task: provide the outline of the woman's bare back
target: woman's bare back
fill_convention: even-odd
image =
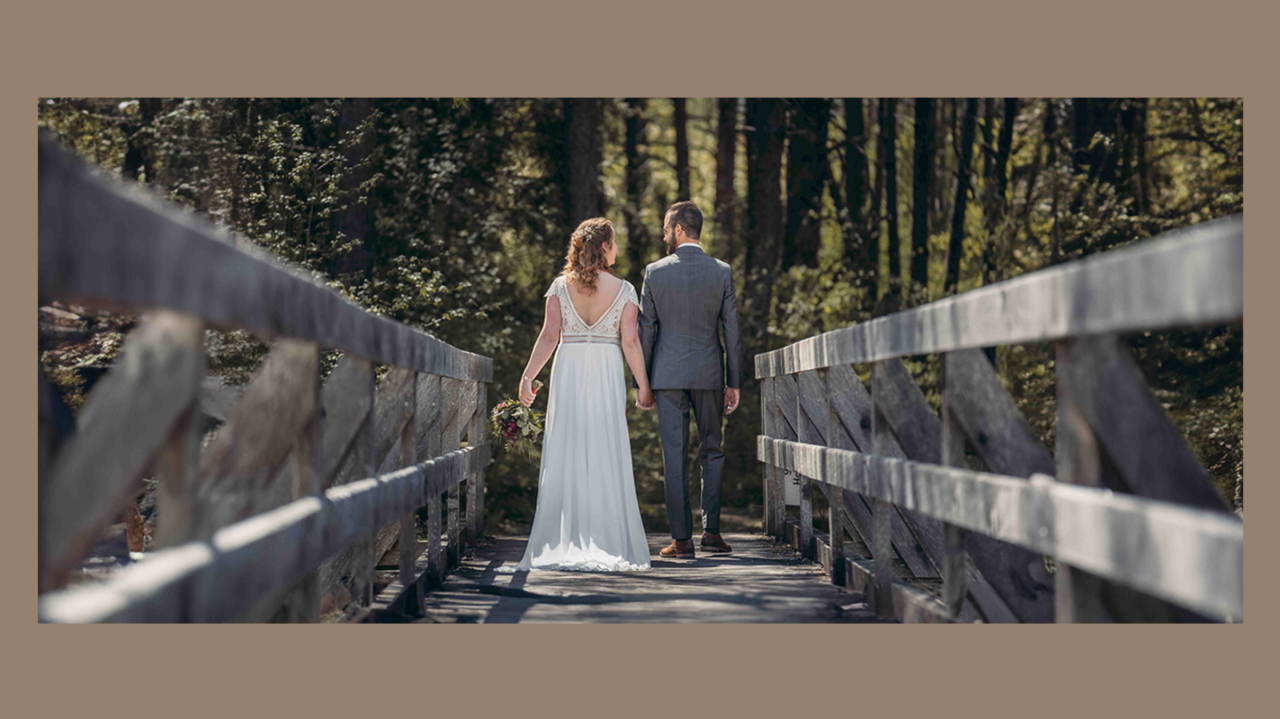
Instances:
[[[591,294],[582,294],[576,284],[570,281],[566,281],[566,286],[574,309],[580,319],[589,325],[595,325],[611,307],[622,287],[624,281],[608,273],[601,272],[596,278],[596,291]]]

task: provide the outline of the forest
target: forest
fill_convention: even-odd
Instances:
[[[581,219],[604,215],[616,225],[620,247],[616,272],[639,288],[644,266],[662,257],[662,213],[674,201],[692,198],[704,211],[703,249],[734,267],[746,358],[742,405],[726,423],[725,526],[730,532],[758,526],[762,510],[761,470],[754,451],[761,415],[751,356],[821,333],[1150,238],[1165,231],[1243,212],[1243,100],[1236,98],[760,98],[486,99],[41,98],[37,124],[108,176],[142,186],[226,229],[231,235],[310,271],[350,301],[495,361],[489,405],[512,396],[543,320],[544,292],[562,268],[570,233]],[[1210,329],[1143,333],[1125,337],[1153,392],[1231,505],[1243,508],[1243,328],[1240,322]],[[41,309],[41,368],[73,411],[112,362],[137,317],[54,306]],[[1002,381],[1044,444],[1053,447],[1056,412],[1054,349],[1050,343],[989,348]],[[539,460],[499,452],[489,472],[485,508],[489,533],[524,533],[533,519]],[[640,506],[649,532],[666,530],[657,416],[631,408],[628,416]],[[260,337],[208,331],[209,369],[230,384],[245,384],[270,347]],[[921,356],[906,362],[935,409],[939,404],[937,356]]]

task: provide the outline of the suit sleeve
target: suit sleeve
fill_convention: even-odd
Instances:
[[[743,352],[736,303],[736,294],[732,271],[728,270],[720,315],[720,320],[723,326],[726,344],[726,386],[730,388],[741,389],[742,381],[742,368]]]
[[[650,282],[650,272],[647,267],[642,284],[640,310],[638,321],[638,332],[644,359],[646,371],[649,375],[650,384],[652,387],[652,358],[658,330],[658,320],[655,303],[652,294],[652,286]]]

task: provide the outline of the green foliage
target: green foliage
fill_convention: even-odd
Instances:
[[[561,267],[567,243],[563,103],[557,99],[398,99],[380,100],[223,98],[162,100],[40,99],[37,120],[83,157],[116,177],[135,177],[155,192],[210,219],[236,236],[304,268],[369,310],[430,332],[455,345],[494,358],[493,398],[513,395],[543,319],[543,293]],[[1243,103],[1236,99],[1107,100],[1100,108],[1125,122],[1145,117],[1145,149],[1139,154],[1135,136],[1104,124],[1079,147],[1073,146],[1071,100],[1022,100],[1014,128],[1007,195],[996,204],[993,180],[983,176],[983,145],[975,150],[972,195],[966,209],[958,292],[982,286],[984,255],[994,257],[996,281],[1132,243],[1172,228],[1243,211]],[[1242,471],[1243,329],[1236,325],[1201,332],[1149,333],[1127,339],[1153,391],[1228,497]],[[848,211],[843,205],[844,126],[838,112],[829,133],[834,176],[823,201],[818,267],[793,267],[776,279],[769,316],[769,349],[870,318],[865,293],[881,297],[889,288],[887,220],[878,216],[880,252],[873,268],[844,266]],[[647,179],[637,217],[650,242],[639,254],[646,264],[664,254],[657,235],[664,209],[677,198],[672,103],[649,99],[640,143]],[[714,224],[716,101],[688,100],[692,197],[705,212],[704,248],[733,264],[742,296],[746,256],[739,236]],[[1052,345],[999,347],[996,368],[1039,438],[1053,447],[1056,398]],[[113,361],[133,318],[95,319],[93,340],[42,353],[42,367],[78,407],[89,368]],[[532,519],[538,478],[537,459],[499,452],[488,476],[490,522],[496,531],[518,531]],[[759,399],[748,395],[727,425],[726,505],[749,506],[760,502],[760,471],[754,455]],[[624,134],[626,102],[604,102],[602,181],[605,212],[619,231],[619,274],[628,275]],[[666,526],[656,414],[628,408],[637,489],[647,527],[657,532]],[[897,139],[901,287],[909,289],[914,119],[909,103],[901,102]],[[247,381],[270,347],[244,332],[210,332],[207,343],[210,368],[234,384]],[[904,298],[907,307],[942,297],[950,220],[929,238],[928,287]],[[944,203],[951,207],[958,142],[950,123],[936,128],[937,161],[947,174]],[[907,358],[907,364],[931,403],[939,404],[937,357]],[[737,153],[737,227],[746,227],[746,152]],[[879,151],[873,115],[866,149],[872,174]],[[346,236],[353,217],[366,223],[365,236]],[[328,352],[323,365],[331,369],[339,355]]]

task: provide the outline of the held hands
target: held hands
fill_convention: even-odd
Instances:
[[[740,398],[740,389],[734,388],[726,388],[724,396],[726,415],[731,414],[735,411],[738,406]]]
[[[656,402],[652,390],[647,387],[637,389],[637,396],[636,407],[646,411],[650,411],[656,409]]]

